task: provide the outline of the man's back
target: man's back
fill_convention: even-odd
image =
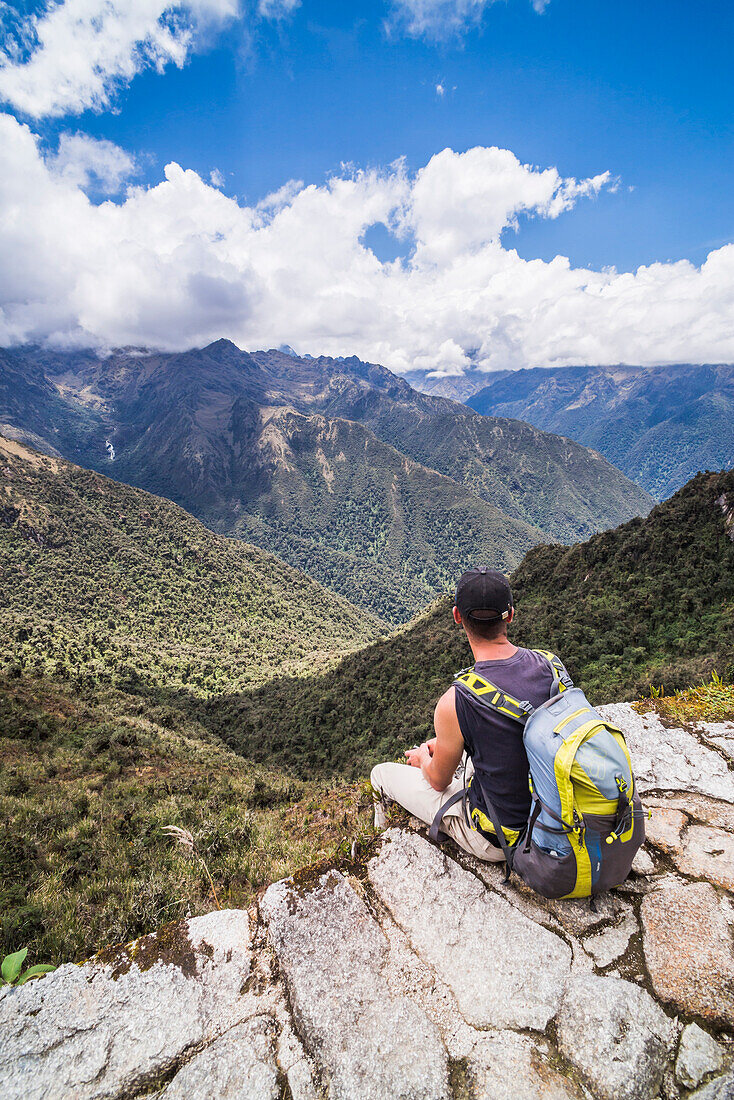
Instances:
[[[516,720],[485,708],[471,695],[456,686],[455,691],[456,712],[461,732],[482,786],[490,797],[503,826],[519,830],[526,823],[530,809],[529,766],[523,743],[522,727]],[[502,659],[476,661],[475,672],[520,701],[527,700],[536,708],[553,694],[554,677],[549,660],[534,651],[518,648],[512,656]],[[485,813],[486,809],[476,781],[472,784],[470,803]]]

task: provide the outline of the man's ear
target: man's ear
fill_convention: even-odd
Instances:
[[[460,613],[459,613],[458,609],[455,605],[453,608],[453,616],[455,623],[459,626],[463,625]]]
[[[512,606],[509,611],[508,617],[506,621],[508,625],[513,621],[514,617],[515,610]]]

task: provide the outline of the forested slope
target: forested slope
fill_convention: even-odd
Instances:
[[[650,694],[650,684],[670,690],[691,685],[714,670],[734,680],[734,472],[699,475],[644,520],[636,519],[575,546],[541,546],[531,550],[511,577],[518,613],[510,635],[518,645],[553,649],[563,657],[576,681],[599,703]],[[240,752],[257,760],[276,759],[300,774],[327,773],[364,774],[373,763],[429,736],[434,703],[457,669],[472,662],[464,634],[453,624],[448,596],[403,630],[349,657],[325,674],[300,680],[284,678],[251,694],[211,701],[206,722]],[[277,741],[268,740],[266,732],[277,728]]]
[[[620,365],[608,367],[588,366],[528,369],[488,376],[485,387],[466,399],[471,407],[487,416],[516,417],[551,432],[561,433],[601,452],[608,460],[659,499],[666,499],[699,470],[729,468],[734,462],[734,364],[674,364],[657,367]]]
[[[385,630],[382,624],[262,550],[215,534],[172,503],[0,437],[0,632],[6,669],[71,678],[74,682],[182,692],[201,697],[216,691],[235,691],[264,682],[278,670],[302,671],[324,666]]]

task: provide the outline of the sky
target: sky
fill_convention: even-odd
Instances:
[[[300,353],[359,355],[401,372],[417,368],[439,373],[581,363],[734,362],[734,84],[731,74],[734,10],[725,0],[636,0],[191,0],[74,0],[10,5],[0,2],[0,343],[45,342],[61,346],[193,347],[224,336],[249,349],[288,344]]]

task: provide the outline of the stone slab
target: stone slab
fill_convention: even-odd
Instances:
[[[555,1068],[548,1044],[513,1032],[507,1031],[490,1034],[477,1042],[467,1060],[470,1081],[475,1095],[483,1100],[539,1100],[584,1100],[584,1093],[578,1084]]]
[[[685,1027],[682,1034],[675,1069],[677,1079],[685,1088],[696,1088],[706,1076],[720,1071],[724,1067],[725,1050],[711,1035],[693,1022]]]
[[[592,956],[596,965],[603,968],[610,965],[626,952],[631,937],[639,931],[639,926],[633,912],[629,909],[616,924],[603,929],[599,932],[586,937],[583,941],[583,949]]]
[[[335,1100],[449,1100],[447,1055],[439,1031],[426,1015],[401,994],[389,992],[383,974],[388,952],[388,941],[362,899],[339,872],[332,871],[305,885],[286,880],[269,887],[260,906],[288,990],[294,1019],[304,1045],[321,1072],[329,1097]],[[420,1058],[416,1054],[416,1041],[420,1041]]]
[[[580,899],[546,899],[536,893],[516,875],[506,882],[504,876],[504,865],[492,864],[469,857],[465,861],[485,884],[508,900],[512,905],[534,922],[550,927],[555,932],[563,931],[572,936],[582,935],[592,929],[614,920],[628,908],[628,904],[613,892],[602,894],[595,899],[595,908],[591,908],[588,898]]]
[[[382,850],[368,865],[369,877],[379,897],[408,936],[414,949],[451,989],[464,1020],[477,1027],[511,1027],[543,1030],[558,1008],[571,965],[571,949],[559,936],[535,923],[485,886],[472,874],[418,835],[392,830],[386,834]]]
[[[246,912],[229,910],[174,923],[129,945],[108,949],[81,966],[65,965],[42,979],[0,991],[0,1033],[3,1037],[0,1065],[0,1095],[5,1100],[103,1099],[134,1091],[175,1064],[188,1051],[215,1038],[241,1020],[240,990],[250,971],[249,924]]]
[[[731,908],[709,883],[685,883],[666,886],[647,895],[642,901],[641,914],[645,960],[657,996],[685,1013],[730,1026],[734,1023],[734,955],[731,938]]]
[[[734,808],[730,802],[711,798],[696,794],[682,794],[671,793],[660,796],[646,795],[644,802],[645,808],[653,811],[657,808],[677,809],[682,811],[696,822],[701,823],[734,831]]]
[[[703,744],[695,733],[679,727],[665,727],[655,713],[638,714],[629,703],[607,704],[598,708],[600,714],[623,730],[631,753],[639,791],[660,790],[689,791],[734,803],[734,774],[730,771],[725,758],[716,750]]]
[[[734,834],[720,829],[696,825],[691,825],[686,831],[682,848],[674,854],[674,859],[678,867],[684,874],[699,878],[703,877],[729,891],[734,891]]]
[[[690,1094],[688,1100],[734,1100],[734,1072],[729,1072],[703,1086]]]
[[[160,1095],[159,1100],[280,1100],[281,1092],[278,1081],[278,1070],[275,1058],[275,1022],[272,1017],[263,1014],[236,1026],[214,1041],[184,1066]]]
[[[650,817],[645,823],[646,839],[647,843],[664,852],[670,853],[680,848],[682,832],[689,822],[688,816],[679,810],[673,808],[663,807],[661,808],[649,809]]]
[[[696,728],[704,739],[734,760],[734,722],[712,723],[697,723]]]
[[[579,976],[569,983],[557,1021],[559,1050],[580,1069],[598,1100],[650,1100],[657,1095],[669,1057],[675,1030],[666,1015],[645,990],[632,983],[616,977]]]

